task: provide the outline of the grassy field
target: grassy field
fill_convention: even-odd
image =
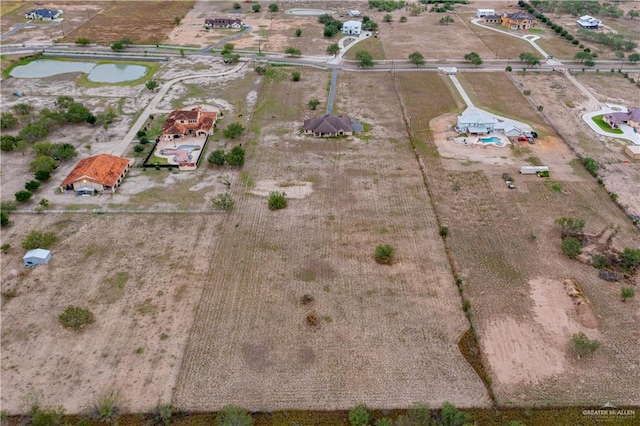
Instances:
[[[357,52],[363,50],[368,52],[372,55],[373,59],[387,59],[381,40],[379,38],[371,37],[368,39],[358,43],[353,47],[344,55],[344,59],[349,60],[355,60]]]
[[[585,219],[591,233],[613,223],[625,229],[619,244],[637,246],[639,237],[624,216],[592,179],[582,173],[574,174],[570,162],[573,157],[565,146],[553,137],[537,142],[524,157],[538,157],[543,163],[556,162],[554,184],[560,186],[560,192],[539,178],[516,177],[517,191],[508,191],[501,180],[501,172],[514,172],[522,160],[508,152],[455,149],[444,135],[417,128],[420,136],[436,142],[439,149],[434,156],[431,146],[417,147],[425,163],[425,174],[439,220],[450,228],[446,241],[471,306],[473,323],[478,333],[485,363],[493,379],[492,386],[499,405],[525,405],[599,404],[602,398],[632,405],[637,396],[622,391],[632,384],[623,367],[634,343],[632,321],[634,310],[620,306],[617,286],[600,282],[595,269],[569,260],[560,253],[558,231],[553,222],[559,216],[577,216]],[[429,122],[435,111],[422,112],[433,91],[444,92],[444,84],[432,80],[429,85],[417,85],[401,74],[399,78],[403,101],[415,122]],[[578,360],[568,349],[569,335],[580,330],[602,341],[601,352],[594,359]],[[478,97],[480,106],[492,104],[495,109],[534,120],[534,114],[521,109],[516,101],[504,98],[502,105],[487,88],[486,98]],[[574,280],[591,303],[584,311],[576,309],[563,290],[562,279],[569,277]],[[441,106],[441,113],[453,111],[455,104],[451,101]],[[587,373],[591,381],[586,385],[579,380]],[[508,80],[497,77],[495,84],[506,84]],[[598,318],[594,327],[590,314]],[[449,123],[456,119],[452,114]]]
[[[110,44],[124,37],[130,37],[135,44],[154,44],[161,43],[164,38],[175,26],[174,17],[184,17],[193,6],[196,0],[175,0],[173,1],[116,1],[108,3],[102,12],[95,15],[73,31],[65,35],[62,42],[73,42],[78,39],[85,37],[98,44]]]
[[[516,38],[501,34],[497,32],[468,23],[467,24],[470,30],[484,47],[491,53],[491,57],[496,57],[504,59],[517,59],[521,53],[525,52],[538,54],[529,43],[524,40],[520,40]],[[497,23],[495,27],[504,30],[506,29]],[[478,52],[483,57],[481,53],[473,49],[471,50]]]
[[[437,405],[449,398],[459,405],[489,403],[484,386],[457,349],[457,339],[468,328],[417,163],[408,143],[392,77],[383,73],[340,73],[339,110],[350,111],[354,117],[372,123],[368,139],[346,138],[320,140],[302,136],[297,131],[303,120],[318,113],[305,108],[309,98],[326,89],[327,72],[307,70],[299,84],[275,78],[264,80],[251,126],[261,130],[256,142],[248,145],[248,158],[243,170],[248,187],[241,180],[232,182],[236,206],[217,233],[221,239],[190,337],[173,402],[188,409],[211,410],[230,402],[256,409],[287,407],[347,408],[361,402],[380,407],[403,407],[417,400]],[[396,262],[390,266],[378,265],[372,258],[374,247],[385,242],[398,248]],[[270,190],[285,191],[290,205],[282,211],[269,212],[264,195]],[[295,186],[310,183],[312,192],[299,196]],[[368,102],[373,90],[386,100],[385,104]],[[305,293],[314,300],[310,304],[300,302]]]
[[[507,74],[503,72],[497,73],[462,73],[458,74],[458,78],[462,85],[474,104],[479,107],[503,116],[512,118],[523,121],[537,128],[542,129],[546,132],[550,131],[548,125],[544,122],[543,118],[528,101],[521,90],[509,79]]]

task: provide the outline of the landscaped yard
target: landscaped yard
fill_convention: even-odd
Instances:
[[[592,120],[603,130],[609,133],[616,134],[623,134],[623,132],[621,129],[613,128],[607,123],[603,120],[603,115],[600,115],[592,117]]]

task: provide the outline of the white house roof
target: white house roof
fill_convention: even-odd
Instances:
[[[593,17],[588,15],[583,15],[585,16],[582,16],[576,21],[579,25],[590,26],[600,25],[602,22],[599,20]]]
[[[474,112],[464,113],[458,117],[459,124],[495,124],[498,122],[497,119],[488,114],[478,111],[472,111]]]
[[[626,149],[635,154],[640,154],[640,145],[628,145],[626,148]]]
[[[347,13],[351,16],[360,16],[360,14],[361,14],[359,10],[351,10]]]
[[[50,251],[45,249],[37,248],[38,249],[33,249],[28,251],[24,256],[23,259],[32,258],[36,258],[45,259],[49,257],[50,255]]]
[[[353,20],[351,20],[343,23],[343,27],[356,28],[361,28],[362,24],[362,22]]]

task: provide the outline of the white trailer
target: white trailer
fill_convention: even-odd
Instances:
[[[520,174],[536,174],[539,172],[548,172],[550,167],[546,166],[522,166],[520,170]]]
[[[476,14],[477,18],[483,18],[481,17],[496,15],[496,13],[494,9],[477,9],[477,13]]]

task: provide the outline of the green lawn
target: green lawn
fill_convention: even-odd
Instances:
[[[600,115],[592,117],[592,119],[603,131],[614,134],[623,134],[623,131],[620,129],[615,129],[609,126],[603,119],[603,115]]]

